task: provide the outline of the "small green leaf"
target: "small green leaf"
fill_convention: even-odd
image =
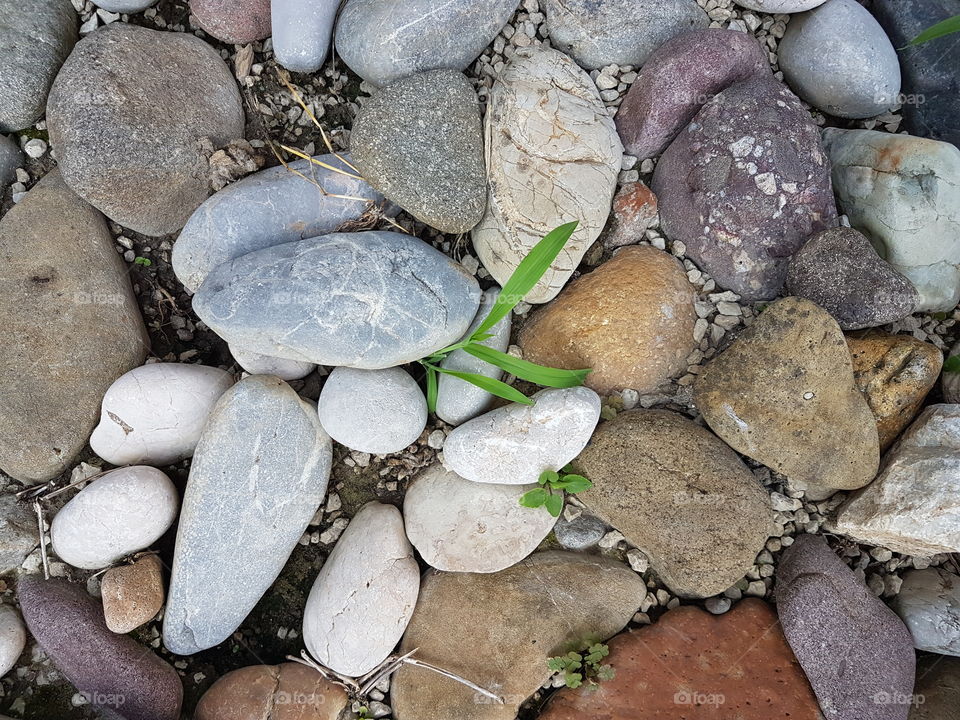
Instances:
[[[470,383],[499,397],[525,405],[534,405],[533,401],[511,386],[503,382],[480,374],[455,371],[436,366],[436,370],[441,373],[453,376]]]
[[[148,258],[139,256],[135,258],[135,264],[147,267],[152,266],[152,261]]]
[[[434,413],[436,412],[438,389],[437,372],[431,367],[427,367],[427,402],[429,412]]]
[[[598,680],[603,681],[608,681],[614,679],[616,674],[614,668],[609,665],[602,665],[598,670],[596,676]]]
[[[540,488],[536,488],[525,493],[519,500],[521,506],[532,508],[537,508],[542,506],[546,503],[549,496],[546,490]]]
[[[598,654],[601,658],[609,655],[609,649],[607,645],[601,643],[597,643],[592,645],[588,648],[588,652],[592,654]]]
[[[581,492],[593,487],[593,483],[588,479],[580,475],[566,475],[559,484],[559,489],[562,489],[569,493],[573,494]]]
[[[568,688],[575,689],[581,686],[583,677],[581,673],[567,673],[565,677],[565,683]]]
[[[561,657],[553,657],[548,659],[547,663],[549,669],[555,672],[558,672],[562,670],[566,667],[566,660]]]
[[[549,513],[554,517],[559,517],[563,509],[564,502],[562,493],[551,494],[546,498],[545,505]]]
[[[960,355],[956,355],[947,358],[943,365],[943,372],[955,373],[960,372]]]
[[[546,387],[565,388],[582,385],[586,377],[591,371],[590,369],[574,370],[559,369],[543,366],[518,358],[483,345],[471,344],[464,347],[464,351],[476,357],[500,368],[520,378]]]
[[[555,471],[551,470],[544,470],[539,477],[538,482],[540,485],[544,485],[548,483],[554,483],[558,481],[560,477],[559,473]]]
[[[916,46],[947,35],[960,31],[960,15],[956,15],[932,26],[928,28],[915,37],[909,44],[911,46]]]

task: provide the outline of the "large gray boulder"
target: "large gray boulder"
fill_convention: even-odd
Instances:
[[[930,567],[925,569],[909,571],[904,577],[900,592],[893,600],[892,607],[908,627],[918,650],[956,656],[960,656],[960,576],[943,569]]]
[[[481,295],[477,282],[460,265],[431,246],[411,236],[390,232],[375,231],[345,234],[337,233],[257,251],[223,264],[211,273],[194,298],[193,307],[202,320],[229,343],[265,355],[328,365],[374,369],[385,368],[417,360],[459,339],[476,315]]]
[[[208,158],[213,150],[244,136],[244,114],[237,85],[228,67],[210,45],[190,34],[155,31],[124,23],[113,23],[83,38],[62,68],[51,90],[47,117],[49,133],[65,180],[76,193],[123,226],[152,237],[177,231],[212,191]]]
[[[274,376],[261,375],[244,378],[220,398],[197,445],[183,501],[163,629],[164,646],[175,654],[188,655],[217,645],[233,633],[276,579],[325,496],[332,462],[332,443],[320,425],[314,407],[299,398],[294,390]]]

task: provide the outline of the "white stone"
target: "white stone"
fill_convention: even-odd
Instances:
[[[310,654],[326,667],[352,678],[367,673],[388,657],[402,636],[413,612],[419,592],[420,570],[405,534],[401,513],[393,506],[370,502],[358,512],[325,562],[311,589],[304,612],[303,639]]]
[[[918,650],[960,657],[960,577],[943,569],[929,568],[910,571],[903,579],[899,594],[892,601],[891,606],[908,627]]]
[[[454,427],[473,418],[487,410],[495,396],[475,385],[452,375],[441,374],[438,380],[436,415]],[[462,350],[456,350],[443,360],[441,367],[450,370],[480,374],[498,380],[502,379],[503,371],[498,367],[477,358]],[[511,327],[511,314],[509,313],[488,331],[494,336],[480,344],[505,353],[509,346]],[[484,292],[480,309],[474,321],[463,337],[469,337],[488,315],[500,291],[499,287]]]
[[[426,426],[427,406],[423,393],[414,379],[404,370],[398,367],[376,370],[337,367],[328,375],[319,397],[318,410],[320,421],[326,432],[336,441],[353,450],[375,454],[397,453],[415,442]]]
[[[10,605],[0,605],[0,677],[6,675],[16,664],[25,647],[27,635],[25,626],[19,612]]]
[[[510,567],[528,556],[550,532],[557,520],[543,508],[527,508],[519,504],[521,496],[538,485],[507,485],[471,482],[436,463],[418,475],[407,490],[403,510],[407,536],[427,564],[441,571],[491,573]]]
[[[230,345],[229,350],[236,361],[247,373],[254,374],[273,375],[285,381],[290,381],[304,378],[316,369],[316,365],[309,362],[268,356],[244,350],[234,345]]]
[[[624,151],[613,121],[589,76],[568,56],[546,47],[518,49],[512,61],[505,67],[491,90],[485,124],[485,140],[489,195],[485,216],[472,232],[474,246],[481,263],[502,286],[520,262],[543,236],[562,224],[576,220],[581,223],[550,268],[526,297],[527,302],[546,303],[558,294],[607,222]]]
[[[100,421],[90,439],[91,448],[100,457],[114,465],[147,464],[161,466],[173,464],[192,455],[204,425],[217,400],[234,383],[231,374],[217,368],[193,364],[155,363],[135,368],[123,375],[112,384],[104,396]]]
[[[503,484],[536,484],[543,471],[560,469],[576,457],[588,442],[599,419],[601,405],[599,395],[584,386],[563,389],[545,389],[532,396],[533,406],[515,403],[495,409],[456,428],[448,436],[444,445],[444,465],[464,478],[476,482]]]
[[[883,469],[871,484],[856,493],[839,509],[834,525],[835,531],[867,544],[881,546],[906,555],[926,556],[960,551],[960,404],[937,404],[927,407],[901,437],[900,441],[888,452]]]
[[[822,4],[827,0],[734,0],[736,4],[748,9],[762,12],[770,14],[787,14],[807,11]]]
[[[162,471],[146,466],[132,466],[113,470],[93,481],[70,500],[53,519],[50,532],[53,550],[60,559],[77,568],[95,570],[106,567],[137,551],[147,548],[167,531],[175,521],[179,505],[179,495],[172,481]]]

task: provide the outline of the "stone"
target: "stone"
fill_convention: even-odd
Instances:
[[[734,291],[747,301],[766,300],[777,296],[785,281],[789,259],[810,235],[836,225],[836,211],[830,181],[829,162],[822,149],[817,126],[794,95],[769,75],[759,74],[731,86],[708,101],[687,128],[667,148],[656,167],[651,187],[658,196],[662,230],[667,237],[685,244],[688,256],[720,286]]]
[[[531,396],[532,405],[514,403],[494,409],[455,428],[446,438],[443,450],[444,466],[467,480],[497,484],[522,485],[537,483],[541,474],[547,470],[559,470],[579,454],[589,440],[600,417],[600,399],[594,391],[583,386],[563,389],[546,388]]]
[[[448,374],[439,374],[436,407],[436,416],[451,425],[459,425],[490,409],[495,398],[492,394],[473,384]],[[450,371],[474,373],[500,381],[505,373],[500,368],[460,349],[452,352],[443,359],[441,367]],[[493,336],[480,344],[500,352],[506,352],[509,348],[512,323],[512,312],[503,317],[489,331]],[[489,314],[500,292],[499,286],[483,292],[480,308],[473,322],[460,340],[472,335]]]
[[[879,115],[898,105],[901,86],[900,67],[897,52],[884,31],[868,10],[855,0],[828,0],[813,9],[792,18],[778,47],[779,66],[788,85],[805,101],[831,115],[843,118],[865,118]]]
[[[733,0],[736,4],[748,9],[770,14],[788,14],[802,12],[810,10],[824,3],[827,0]]]
[[[156,31],[124,23],[112,23],[92,33],[79,42],[58,75],[50,93],[47,116],[50,140],[57,153],[58,165],[68,186],[113,221],[149,237],[177,232],[212,191],[209,156],[216,149],[244,136],[244,113],[236,81],[216,50],[192,34]]]
[[[949,351],[944,362],[944,370],[941,377],[941,389],[944,402],[949,403],[956,403],[960,402],[960,369],[957,365],[959,361],[953,361],[950,359],[960,354],[960,342],[956,342]]]
[[[200,28],[210,35],[222,42],[239,45],[255,42],[271,36],[271,0],[190,0],[190,11]],[[277,43],[285,27],[278,24],[274,41],[274,50],[279,62],[282,44]],[[307,15],[301,14],[297,17],[301,25],[306,25],[310,22]],[[281,2],[277,5],[290,4]]]
[[[736,454],[711,433],[680,414],[664,410],[634,410],[618,413],[614,419],[600,425],[588,445],[573,464],[594,483],[593,487],[576,495],[585,505],[646,554],[654,571],[672,592],[683,597],[704,598],[721,593],[746,575],[774,528],[773,517],[766,492]]]
[[[879,443],[875,418],[855,382],[852,363],[844,336],[835,320],[825,311],[806,299],[789,297],[770,304],[730,346],[708,363],[694,386],[693,401],[712,430],[732,448],[788,477],[791,487],[803,490],[809,499],[821,500],[837,491],[863,487],[875,477],[879,463]]]
[[[273,357],[245,351],[234,346],[230,346],[230,351],[239,366],[248,373],[254,375],[274,375],[287,382],[304,378],[315,370],[317,366],[312,363]]]
[[[303,639],[310,654],[325,667],[349,677],[359,677],[371,671],[387,658],[400,640],[414,611],[420,586],[420,570],[404,531],[404,521],[399,510],[391,505],[368,503],[358,512],[340,538],[318,575],[310,591],[304,612]]]
[[[565,549],[579,551],[589,550],[597,545],[607,532],[607,526],[603,521],[592,515],[582,513],[571,521],[561,516],[554,527],[554,533],[557,540]]]
[[[801,535],[785,551],[777,568],[776,607],[783,632],[806,675],[828,720],[851,718],[862,720],[906,720],[910,707],[901,700],[911,694],[914,682],[915,656],[909,632],[899,619],[832,551],[823,536]]]
[[[405,496],[403,510],[407,536],[427,564],[439,570],[454,572],[492,573],[510,567],[531,554],[550,532],[557,520],[543,508],[528,508],[520,505],[520,498],[538,485],[508,485],[471,482],[444,468],[438,463],[421,472],[409,487]]]
[[[615,668],[615,676],[592,687],[586,684],[575,690],[563,689],[553,696],[541,720],[633,720],[642,706],[645,720],[680,720],[684,718],[736,718],[740,720],[820,720],[822,716],[812,689],[777,624],[775,609],[761,600],[749,598],[739,603],[729,612],[718,618],[693,605],[668,610],[655,624],[618,635],[609,642],[610,655],[602,661]]]
[[[934,404],[924,410],[885,457],[883,467],[873,483],[848,499],[839,509],[833,524],[836,532],[868,544],[881,546],[900,553],[922,557],[960,551],[960,405]]]
[[[259,250],[219,265],[208,277],[193,300],[193,308],[202,321],[231,344],[265,355],[325,365],[380,369],[408,363],[430,355],[461,337],[476,315],[481,295],[477,281],[452,259],[415,237],[393,232],[374,231],[333,234]]]
[[[337,20],[335,39],[337,53],[350,69],[372,84],[382,86],[415,73],[438,69],[465,70],[497,36],[513,15],[519,4],[519,0],[450,0],[439,5],[433,0],[347,0]]]
[[[0,407],[0,469],[23,483],[54,479],[71,465],[95,427],[103,394],[117,377],[142,363],[150,345],[124,263],[114,249],[114,243],[103,216],[71,192],[55,169],[40,181],[0,220],[0,325],[14,342],[0,343],[0,394],[5,399]]]
[[[499,75],[489,95],[485,125],[486,164],[489,193],[485,215],[472,233],[473,245],[482,264],[502,287],[528,252],[550,231],[573,220],[580,223],[554,262],[525,298],[528,303],[544,303],[554,298],[573,273],[591,244],[598,238],[608,219],[624,151],[613,123],[591,78],[566,55],[548,48],[520,48]]]
[[[935,655],[924,655],[917,660],[917,678],[912,699],[913,705],[910,715],[910,720],[960,720],[960,659]]]
[[[960,656],[960,577],[941,568],[931,568],[912,570],[905,575],[899,594],[893,598],[891,607],[902,619],[911,633],[916,649],[945,655]]]
[[[898,50],[902,75],[903,105],[901,110],[906,128],[910,134],[951,143],[960,147],[960,81],[953,69],[960,66],[960,47],[951,35],[916,46],[909,46],[911,40],[930,27],[960,14],[960,0],[875,0],[870,7],[872,12]]]
[[[912,314],[919,301],[919,295],[910,280],[881,259],[867,238],[858,231],[843,226],[813,234],[789,262],[786,285],[789,294],[809,299],[829,312],[844,330],[854,330],[888,324]]]
[[[917,311],[951,311],[960,299],[960,149],[948,143],[909,136],[875,131],[828,128],[823,133],[824,144],[832,164],[833,183],[841,209],[848,216],[851,225],[869,237],[880,253],[893,267],[911,280],[920,294]]]
[[[16,169],[24,166],[24,158],[19,146],[5,136],[0,135],[0,192],[5,192],[7,188],[16,178]]]
[[[104,618],[107,626],[113,633],[126,634],[150,621],[161,610],[164,600],[164,592],[162,563],[157,555],[147,554],[138,558],[131,564],[112,568],[104,574],[101,585]]]
[[[350,155],[316,155],[315,160],[336,169],[329,169],[304,160],[288,163],[289,170],[282,166],[262,170],[227,186],[209,197],[190,217],[174,244],[171,261],[178,278],[190,291],[196,292],[210,272],[217,266],[254,251],[335,232],[354,223],[383,204],[384,198],[349,167]]]
[[[613,249],[637,243],[644,238],[644,233],[658,222],[658,207],[657,198],[643,182],[625,184],[614,197],[611,221],[603,237],[604,248]]]
[[[28,629],[52,663],[91,705],[101,707],[107,716],[117,716],[114,710],[121,706],[123,720],[179,720],[184,689],[179,676],[171,666],[129,636],[114,634],[107,628],[99,602],[87,594],[83,587],[61,579],[44,580],[38,575],[29,575],[18,581],[17,594]]]
[[[334,27],[341,2],[337,0],[287,0],[272,3],[273,44],[277,61],[284,67],[295,72],[309,73],[319,70],[328,56]]]
[[[107,567],[135,552],[147,548],[161,537],[176,521],[180,495],[169,477],[159,470],[146,466],[129,466],[110,471],[97,478],[78,493],[55,515],[51,524],[50,537],[53,550],[65,562],[80,569],[95,570]]]
[[[545,0],[542,9],[545,15],[552,46],[574,58],[580,65],[588,69],[598,69],[611,64],[619,65],[642,66],[655,50],[674,37],[686,31],[706,28],[711,20],[694,0]]]
[[[624,247],[612,259],[574,281],[553,302],[532,314],[518,337],[526,360],[547,366],[568,369],[592,369],[584,384],[603,395],[629,388],[642,394],[651,393],[687,368],[687,358],[697,347],[694,337],[696,293],[679,261],[668,253],[648,246]]]
[[[249,376],[236,384],[219,399],[202,433],[194,455],[182,507],[163,628],[163,645],[174,654],[187,655],[212,647],[229,638],[276,579],[324,499],[332,463],[332,443],[320,425],[314,406],[300,399],[292,388],[274,376]]]
[[[233,383],[233,376],[218,368],[192,364],[168,363],[153,363],[136,368],[124,374],[110,386],[103,399],[100,421],[90,438],[91,449],[112,465],[171,465],[192,455],[204,425],[217,400]]]
[[[642,159],[658,156],[695,116],[710,98],[734,84],[755,76],[769,77],[770,68],[766,53],[752,35],[724,29],[707,29],[683,33],[667,41],[645,63],[624,99],[616,115],[616,126],[627,152]]]
[[[28,128],[44,114],[48,94],[55,77],[77,41],[78,33],[77,14],[69,0],[23,0],[15,3],[7,3],[0,11],[0,79],[0,132],[11,132]]]
[[[391,702],[396,720],[513,720],[521,703],[551,677],[547,659],[613,636],[629,622],[646,590],[642,579],[625,565],[613,560],[566,552],[537,553],[508,569],[493,574],[428,572],[424,577],[417,607],[400,647],[401,654],[419,647],[417,658],[462,676],[505,699],[502,706],[451,679],[406,664],[392,677]]]
[[[444,232],[458,234],[470,231],[483,218],[487,197],[482,131],[477,94],[463,73],[451,70],[433,70],[404,78],[388,85],[363,104],[355,118],[350,137],[350,150],[357,168],[373,187],[419,220]]]
[[[313,669],[293,662],[274,666],[266,665],[249,666],[234,670],[220,677],[201,698],[196,707],[195,720],[261,720],[266,717],[275,720],[338,720],[349,702],[346,692],[339,686],[323,677]]]
[[[23,562],[39,543],[36,517],[29,505],[19,502],[11,493],[2,493],[0,497],[0,575],[6,575],[19,570]]]
[[[128,14],[138,13],[143,11],[155,4],[157,0],[97,0],[93,3],[98,7],[109,12]]]
[[[27,638],[26,631],[22,618],[14,607],[5,604],[0,606],[0,677],[4,676],[13,669],[24,650]]]
[[[925,398],[937,382],[943,362],[943,355],[936,346],[917,340],[910,336],[872,332],[861,336],[848,336],[847,343],[852,357],[855,380],[876,418],[881,452],[885,451],[912,421],[919,411]]]
[[[414,443],[425,428],[428,414],[426,400],[417,382],[400,367],[372,370],[337,367],[328,376],[319,395],[318,406],[320,423],[333,440],[355,451],[377,454],[397,453]]]

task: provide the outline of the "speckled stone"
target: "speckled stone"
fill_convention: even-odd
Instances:
[[[35,515],[29,505],[19,502],[11,493],[0,494],[0,575],[6,575],[19,569],[26,558],[39,543],[37,533],[37,523]]]
[[[155,617],[162,607],[164,600],[163,565],[158,555],[148,554],[140,557],[131,564],[112,568],[104,574],[101,584],[101,593],[104,617],[108,628],[115,633],[126,634],[143,625]]]
[[[595,547],[607,532],[607,526],[603,521],[592,515],[583,513],[576,518],[568,521],[561,516],[554,527],[554,532],[558,542],[565,548],[570,550],[581,551]]]
[[[271,35],[271,0],[190,0],[190,10],[202,30],[222,42],[239,45],[255,42]],[[290,0],[278,0],[277,5],[288,4]],[[274,48],[276,52],[278,45],[275,39]]]
[[[10,139],[3,135],[0,135],[0,191],[5,191],[16,178],[16,169],[22,167],[25,162],[25,158],[18,145]]]

